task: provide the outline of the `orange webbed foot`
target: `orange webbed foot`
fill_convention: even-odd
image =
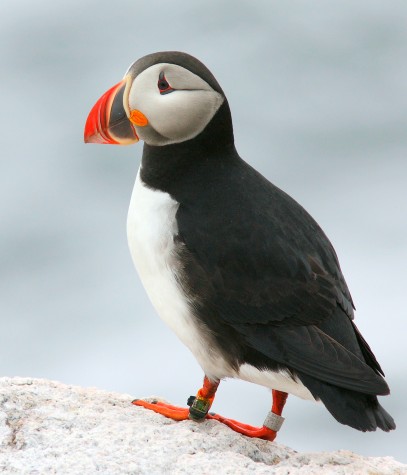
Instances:
[[[213,414],[208,414],[207,418],[216,420],[226,425],[233,430],[248,437],[256,438],[260,438],[265,440],[272,441],[276,438],[277,432],[265,426],[260,427],[256,427],[246,424],[240,422],[232,419],[226,418],[218,414]]]
[[[137,399],[131,402],[133,403],[131,404],[151,410],[173,420],[180,421],[187,420],[189,417],[189,409],[172,405],[159,401],[148,402],[144,400]]]

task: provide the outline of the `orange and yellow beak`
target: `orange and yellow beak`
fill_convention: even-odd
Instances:
[[[84,139],[85,143],[115,144],[124,145],[135,143],[139,141],[134,125],[137,122],[128,117],[125,107],[124,102],[127,84],[130,79],[127,77],[103,94],[93,107],[90,112],[87,119],[84,132]],[[131,111],[132,115],[139,111]]]

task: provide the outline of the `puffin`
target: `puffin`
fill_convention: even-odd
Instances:
[[[378,361],[354,322],[354,305],[334,248],[321,228],[305,209],[287,194],[269,181],[240,157],[235,146],[230,107],[221,86],[206,66],[192,55],[175,51],[164,51],[143,56],[131,65],[120,82],[103,94],[90,111],[85,127],[84,138],[86,143],[126,145],[144,141],[141,163],[135,182],[128,213],[127,232],[130,251],[141,281],[159,316],[191,351],[204,372],[203,384],[195,396],[190,396],[185,407],[179,407],[159,401],[135,400],[134,404],[178,421],[189,419],[200,421],[214,419],[247,436],[273,441],[284,420],[282,413],[288,394],[315,401],[320,401],[337,421],[360,431],[395,430],[395,421],[380,404],[377,397],[389,394],[389,389]],[[272,389],[272,406],[262,426],[254,427],[210,411],[220,380],[236,378]]]

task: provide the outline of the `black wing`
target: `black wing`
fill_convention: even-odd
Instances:
[[[320,227],[300,205],[242,161],[237,161],[234,166],[219,170],[212,182],[206,181],[204,193],[195,188],[194,199],[181,202],[177,214],[179,251],[184,267],[178,271],[178,278],[197,314],[211,329],[215,336],[228,331],[233,332],[239,341],[273,361],[295,371],[301,371],[330,383],[351,389],[377,394],[388,392],[386,382],[375,373],[381,370],[368,345],[355,335],[351,320],[353,316],[353,303],[341,271],[334,249]],[[364,354],[370,355],[369,366],[365,362]],[[241,355],[248,352],[242,349]]]

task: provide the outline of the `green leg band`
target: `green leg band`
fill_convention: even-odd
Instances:
[[[189,413],[189,417],[190,419],[198,422],[203,420],[207,415],[211,405],[211,400],[199,397],[190,396],[187,402],[188,406],[190,406]]]

